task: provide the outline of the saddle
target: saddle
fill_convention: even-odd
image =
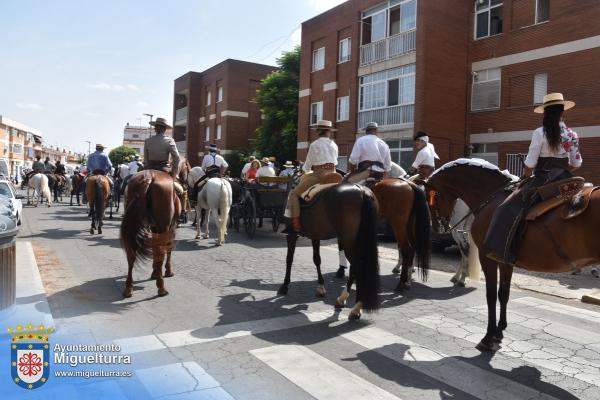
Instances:
[[[580,177],[574,177],[567,179],[550,183],[540,187],[536,190],[536,194],[542,201],[531,208],[527,213],[525,219],[528,221],[533,221],[554,209],[562,206],[561,217],[566,220],[573,218],[583,213],[587,209],[592,193],[599,188],[594,186],[590,183],[585,183],[584,179]]]
[[[342,176],[336,172],[334,173],[330,173],[324,176],[320,183],[312,186],[301,194],[300,198],[303,202],[302,206],[306,207],[312,205],[318,197],[324,190],[337,185],[342,182]]]

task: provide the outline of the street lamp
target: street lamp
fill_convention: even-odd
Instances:
[[[151,127],[153,119],[153,114],[144,113],[143,115],[148,116],[150,119],[149,124]]]
[[[91,140],[90,142],[89,140],[84,142],[88,143],[88,156],[90,155],[91,151]]]

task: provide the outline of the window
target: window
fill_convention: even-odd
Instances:
[[[324,69],[325,65],[325,49],[326,48],[322,47],[313,51],[313,61],[312,70],[313,72],[318,71]]]
[[[208,126],[206,127],[205,128],[205,140],[206,142],[210,141],[210,127]]]
[[[216,138],[217,140],[221,139],[222,132],[222,128],[221,124],[218,124],[216,130]]]
[[[132,134],[132,137],[135,138],[139,138],[139,134]]]
[[[23,152],[23,148],[21,144],[13,144],[12,147],[12,152],[17,153],[21,153]]]
[[[547,73],[542,73],[534,75],[534,93],[533,104],[539,104],[543,103],[543,98],[547,93],[547,81],[548,77]]]
[[[386,37],[386,22],[387,10],[383,10],[367,17],[362,19],[362,43],[363,45],[378,41]]]
[[[498,108],[500,107],[501,79],[501,69],[498,68],[493,69],[478,71],[473,74],[472,99],[471,110],[474,111]]]
[[[311,106],[311,115],[310,124],[313,125],[317,123],[318,121],[323,119],[323,103],[322,101],[320,102],[312,103]]]
[[[391,36],[417,28],[416,27],[416,0],[411,0],[405,2],[400,5],[393,7],[389,10],[389,36]]]
[[[471,155],[473,158],[477,158],[485,160],[495,165],[498,165],[498,144],[494,143],[475,143],[471,145],[472,148]]]
[[[477,39],[495,35],[502,33],[503,23],[503,4],[502,0],[476,0],[475,5],[475,38]]]
[[[221,102],[223,99],[223,87],[221,86],[220,85],[217,89],[217,102]]]
[[[386,141],[390,149],[391,160],[396,163],[400,165],[403,169],[408,170],[412,164],[413,160],[413,140],[407,139],[402,139],[400,140],[390,140]]]
[[[211,104],[211,93],[209,89],[207,89],[206,92],[206,106],[210,106]]]
[[[359,111],[402,105],[414,104],[415,92],[415,64],[410,64],[405,66],[384,71],[364,76],[360,78]]]
[[[550,0],[536,0],[536,23],[539,23],[547,21],[550,19]]]
[[[345,38],[339,42],[339,61],[337,62],[341,63],[346,62],[350,60],[351,48],[351,38]]]
[[[340,122],[341,121],[345,121],[349,120],[349,96],[344,96],[346,97],[338,97],[337,100],[337,112],[336,121]]]

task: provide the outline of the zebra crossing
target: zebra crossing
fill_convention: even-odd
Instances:
[[[148,398],[189,399],[203,398],[223,400],[262,399],[388,399],[591,399],[600,399],[600,313],[531,297],[514,299],[515,309],[509,308],[509,326],[502,344],[495,355],[479,354],[474,348],[484,333],[485,305],[470,307],[462,314],[449,316],[439,313],[431,313],[407,319],[405,327],[411,327],[410,333],[386,323],[386,314],[400,310],[387,310],[365,321],[354,323],[347,322],[345,313],[339,314],[332,310],[304,311],[290,316],[231,324],[191,331],[171,332],[117,341],[127,353],[138,354],[190,349],[188,356],[182,356],[180,362],[143,368],[135,372],[135,381],[145,387]],[[338,329],[336,333],[312,340],[306,337],[316,332]],[[218,363],[212,360],[216,351],[224,352]],[[289,332],[285,339],[278,338],[281,332]]]

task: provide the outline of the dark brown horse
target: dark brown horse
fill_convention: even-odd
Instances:
[[[350,263],[350,271],[346,289],[342,293],[338,301],[339,306],[345,304],[350,289],[355,279],[357,284],[356,297],[356,304],[350,314],[349,319],[356,319],[360,317],[362,308],[368,311],[377,309],[379,305],[378,293],[379,289],[379,271],[376,228],[377,216],[377,202],[374,195],[368,188],[353,184],[343,183],[323,190],[310,206],[303,208],[301,214],[302,230],[301,234],[312,240],[313,250],[313,260],[317,269],[319,287],[316,294],[321,297],[325,295],[324,282],[321,272],[320,241],[337,238],[340,249],[344,251]],[[298,235],[293,233],[287,235],[286,275],[283,283],[277,292],[280,294],[287,294],[290,282],[291,269]]]
[[[106,209],[109,205],[110,193],[110,183],[107,177],[102,175],[93,175],[88,177],[86,185],[86,194],[89,206],[89,212],[92,219],[90,230],[90,234],[94,234],[96,228],[99,234],[101,234]],[[109,218],[112,219],[112,209],[111,209]]]
[[[126,206],[120,232],[122,246],[126,253],[128,264],[128,274],[123,296],[127,298],[132,296],[133,284],[132,272],[135,262],[139,259],[148,259],[153,258],[153,272],[151,278],[156,280],[158,291],[158,296],[164,296],[168,294],[164,286],[162,266],[165,262],[165,277],[173,276],[171,260],[171,253],[174,247],[177,218],[181,211],[181,204],[176,194],[171,176],[165,172],[153,170],[145,170],[133,176],[129,181],[127,188]]]
[[[495,210],[509,194],[504,188],[511,182],[511,177],[488,164],[466,159],[462,159],[447,164],[431,176],[427,184],[427,188],[436,192],[436,202],[451,202],[460,197],[474,212],[475,217],[471,230],[472,237],[479,250],[479,259],[484,272],[486,283],[486,296],[488,307],[488,324],[486,334],[476,348],[486,351],[494,350],[494,342],[502,342],[503,332],[507,326],[506,312],[509,297],[513,266],[498,263],[486,257],[487,252],[483,245],[490,222]],[[597,228],[600,223],[600,191],[594,191],[587,210],[579,216],[565,221],[561,216],[561,207],[550,212],[527,225],[525,234],[520,243],[516,266],[532,271],[543,272],[567,272],[579,267],[600,263],[600,237],[597,233]],[[500,318],[496,324],[496,297],[500,303]],[[500,272],[498,289],[498,268]]]
[[[71,178],[71,186],[70,201],[70,205],[73,206],[73,196],[76,196],[77,205],[81,205],[80,196],[83,192],[84,186],[84,178],[80,173],[75,173]]]

